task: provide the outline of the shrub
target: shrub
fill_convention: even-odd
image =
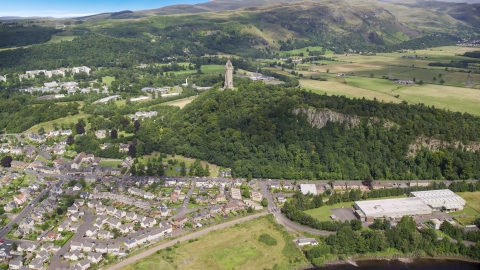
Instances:
[[[265,234],[261,234],[258,240],[258,241],[265,244],[269,246],[273,246],[277,245],[277,240],[270,236],[271,235]]]

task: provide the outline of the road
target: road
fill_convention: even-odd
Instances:
[[[36,204],[39,202],[40,198],[49,192],[50,188],[47,188],[40,192],[32,201],[28,202],[28,203],[18,215],[8,223],[5,227],[0,230],[0,238],[4,238],[9,232],[12,225],[16,223],[18,224],[30,211],[34,209]]]
[[[170,218],[170,220],[171,220],[189,213],[188,204],[192,195],[196,182],[194,178],[192,181],[189,189],[182,204],[182,206],[177,209],[178,213]]]
[[[268,201],[268,211],[273,214],[276,219],[278,223],[283,225],[294,230],[307,232],[312,234],[319,235],[327,236],[336,233],[334,232],[326,231],[322,231],[307,227],[293,222],[281,214],[281,210],[277,207],[273,198],[268,188],[268,182],[261,181],[256,182],[260,185],[261,191],[263,195]]]
[[[48,160],[51,160],[51,155],[29,144],[24,141],[21,137],[22,134],[6,134],[9,135],[14,135],[20,143],[21,142],[24,146],[27,145],[28,145],[36,151],[39,155]]]
[[[260,213],[245,217],[234,220],[217,225],[200,230],[189,234],[168,242],[147,250],[136,255],[126,259],[111,267],[107,268],[107,270],[114,270],[119,269],[155,253],[156,251],[167,248],[167,247],[172,246],[179,242],[184,242],[193,239],[197,238],[208,233],[212,231],[221,229],[229,227],[239,223],[249,221],[262,216],[269,215],[265,212]]]
[[[60,261],[64,254],[68,252],[70,249],[71,241],[82,242],[86,241],[83,237],[88,228],[91,224],[93,219],[93,216],[91,211],[86,211],[84,216],[83,217],[83,221],[84,223],[78,228],[76,233],[75,234],[68,243],[67,243],[58,251],[54,254],[51,260],[51,263],[47,269],[48,270],[52,270],[70,266],[68,265],[70,264],[63,262]]]

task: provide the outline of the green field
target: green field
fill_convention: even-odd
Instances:
[[[116,167],[122,163],[122,160],[112,160],[104,161],[102,160],[99,165],[100,166],[105,166]]]
[[[475,219],[480,217],[480,192],[479,191],[475,192],[459,192],[456,194],[460,196],[467,201],[464,210],[456,212],[452,212],[450,213],[456,220],[464,225],[472,225]]]
[[[173,248],[171,251],[163,250],[159,252],[122,269],[123,270],[178,269],[270,269],[273,267],[276,269],[294,269],[307,264],[304,257],[293,241],[294,236],[285,231],[283,227],[275,223],[273,217],[269,216],[245,222],[235,226],[212,232],[191,243],[186,242],[177,244],[178,248]],[[272,246],[268,246],[258,241],[260,234],[267,234],[277,240],[277,245]]]
[[[71,123],[77,123],[80,118],[88,119],[87,118],[91,115],[80,112],[79,114],[62,118],[38,124],[34,126],[27,130],[27,132],[36,132],[42,127],[44,128],[46,132],[55,130],[54,129],[53,125],[54,123],[58,124],[59,129],[60,128],[62,124],[67,125]]]
[[[308,56],[308,52],[307,49],[310,51],[321,51],[323,47],[317,46],[314,47],[308,47],[292,50],[287,51],[283,51],[279,52],[280,57],[284,57],[288,55],[298,55],[301,53],[303,53],[306,58]],[[333,53],[333,52],[329,50],[325,50],[325,55],[332,55]]]
[[[53,35],[51,39],[47,42],[44,44],[58,43],[62,41],[71,41],[77,36],[67,36]]]
[[[115,77],[111,76],[104,76],[106,77],[102,77],[102,82],[106,84],[107,86],[111,86],[111,84],[115,79]]]
[[[180,99],[163,103],[161,104],[163,105],[176,106],[181,108],[181,109],[186,105],[193,101],[196,97],[197,96],[187,97],[189,98]]]

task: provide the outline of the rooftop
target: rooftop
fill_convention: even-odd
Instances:
[[[431,208],[420,199],[413,197],[408,198],[385,199],[381,200],[359,201],[354,202],[365,214],[367,216],[375,216],[385,214],[385,215],[400,212],[412,211],[419,212],[431,213]]]

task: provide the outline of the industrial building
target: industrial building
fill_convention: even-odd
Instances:
[[[415,197],[420,199],[426,204],[430,206],[435,211],[461,211],[465,207],[466,201],[452,191],[448,189],[442,190],[420,191],[415,192],[411,192],[410,197]]]
[[[399,218],[403,216],[407,216],[428,215],[432,214],[432,208],[427,205],[420,198],[412,197],[407,198],[387,199],[380,200],[362,201],[356,201],[354,205],[355,210],[355,215],[362,220],[371,221],[378,218]]]

